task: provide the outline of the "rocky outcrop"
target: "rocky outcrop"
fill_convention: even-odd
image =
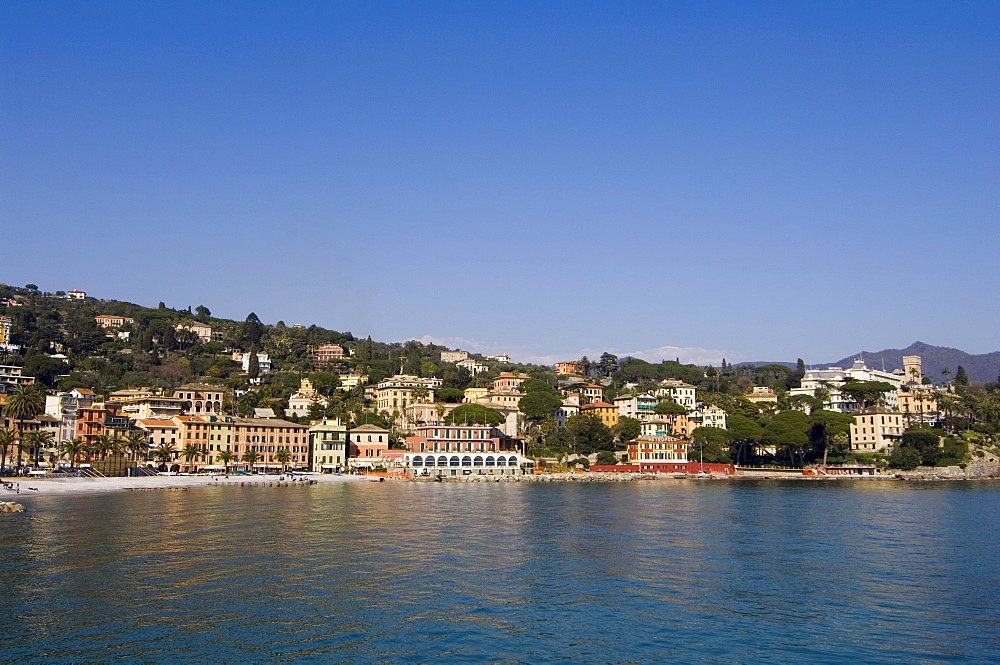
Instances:
[[[1000,478],[1000,464],[996,463],[987,463],[977,463],[969,464],[965,471],[966,478]]]
[[[19,512],[24,512],[24,508],[21,504],[13,502],[0,502],[0,513]]]

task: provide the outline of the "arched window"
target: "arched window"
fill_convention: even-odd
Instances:
[[[484,457],[476,455],[473,461],[473,466],[478,467],[482,467],[483,465],[483,458]]]
[[[501,456],[496,459],[496,466],[501,467],[506,466],[506,462],[505,458]]]
[[[495,466],[495,462],[496,462],[495,458],[492,456],[487,456],[485,459],[485,466],[490,467]]]
[[[442,467],[447,467],[448,465],[448,459],[447,457],[442,455],[438,457],[437,466]]]
[[[466,467],[471,466],[472,466],[472,459],[468,456],[464,456],[462,459],[462,466]]]
[[[423,465],[423,461],[421,456],[414,456],[412,459],[412,466],[415,467],[419,467]]]
[[[460,458],[457,456],[452,456],[449,460],[449,466],[456,467],[460,466]]]

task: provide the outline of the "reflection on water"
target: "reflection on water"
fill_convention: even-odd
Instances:
[[[998,584],[998,486],[984,482],[919,485],[871,482],[816,483],[679,481],[602,484],[461,484],[355,483],[282,488],[216,487],[180,493],[134,493],[32,498],[28,513],[0,515],[0,662],[72,662],[209,660],[216,662],[659,662],[672,658],[687,662],[937,662],[948,659],[990,661],[1000,650],[1000,636],[994,602]]]

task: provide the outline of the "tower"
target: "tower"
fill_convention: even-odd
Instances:
[[[917,355],[905,355],[903,359],[905,383],[914,384],[920,384],[922,381],[922,369],[921,356]]]

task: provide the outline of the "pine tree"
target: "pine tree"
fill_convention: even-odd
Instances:
[[[260,367],[257,351],[255,346],[250,347],[248,362],[248,378],[254,379],[259,377]]]

